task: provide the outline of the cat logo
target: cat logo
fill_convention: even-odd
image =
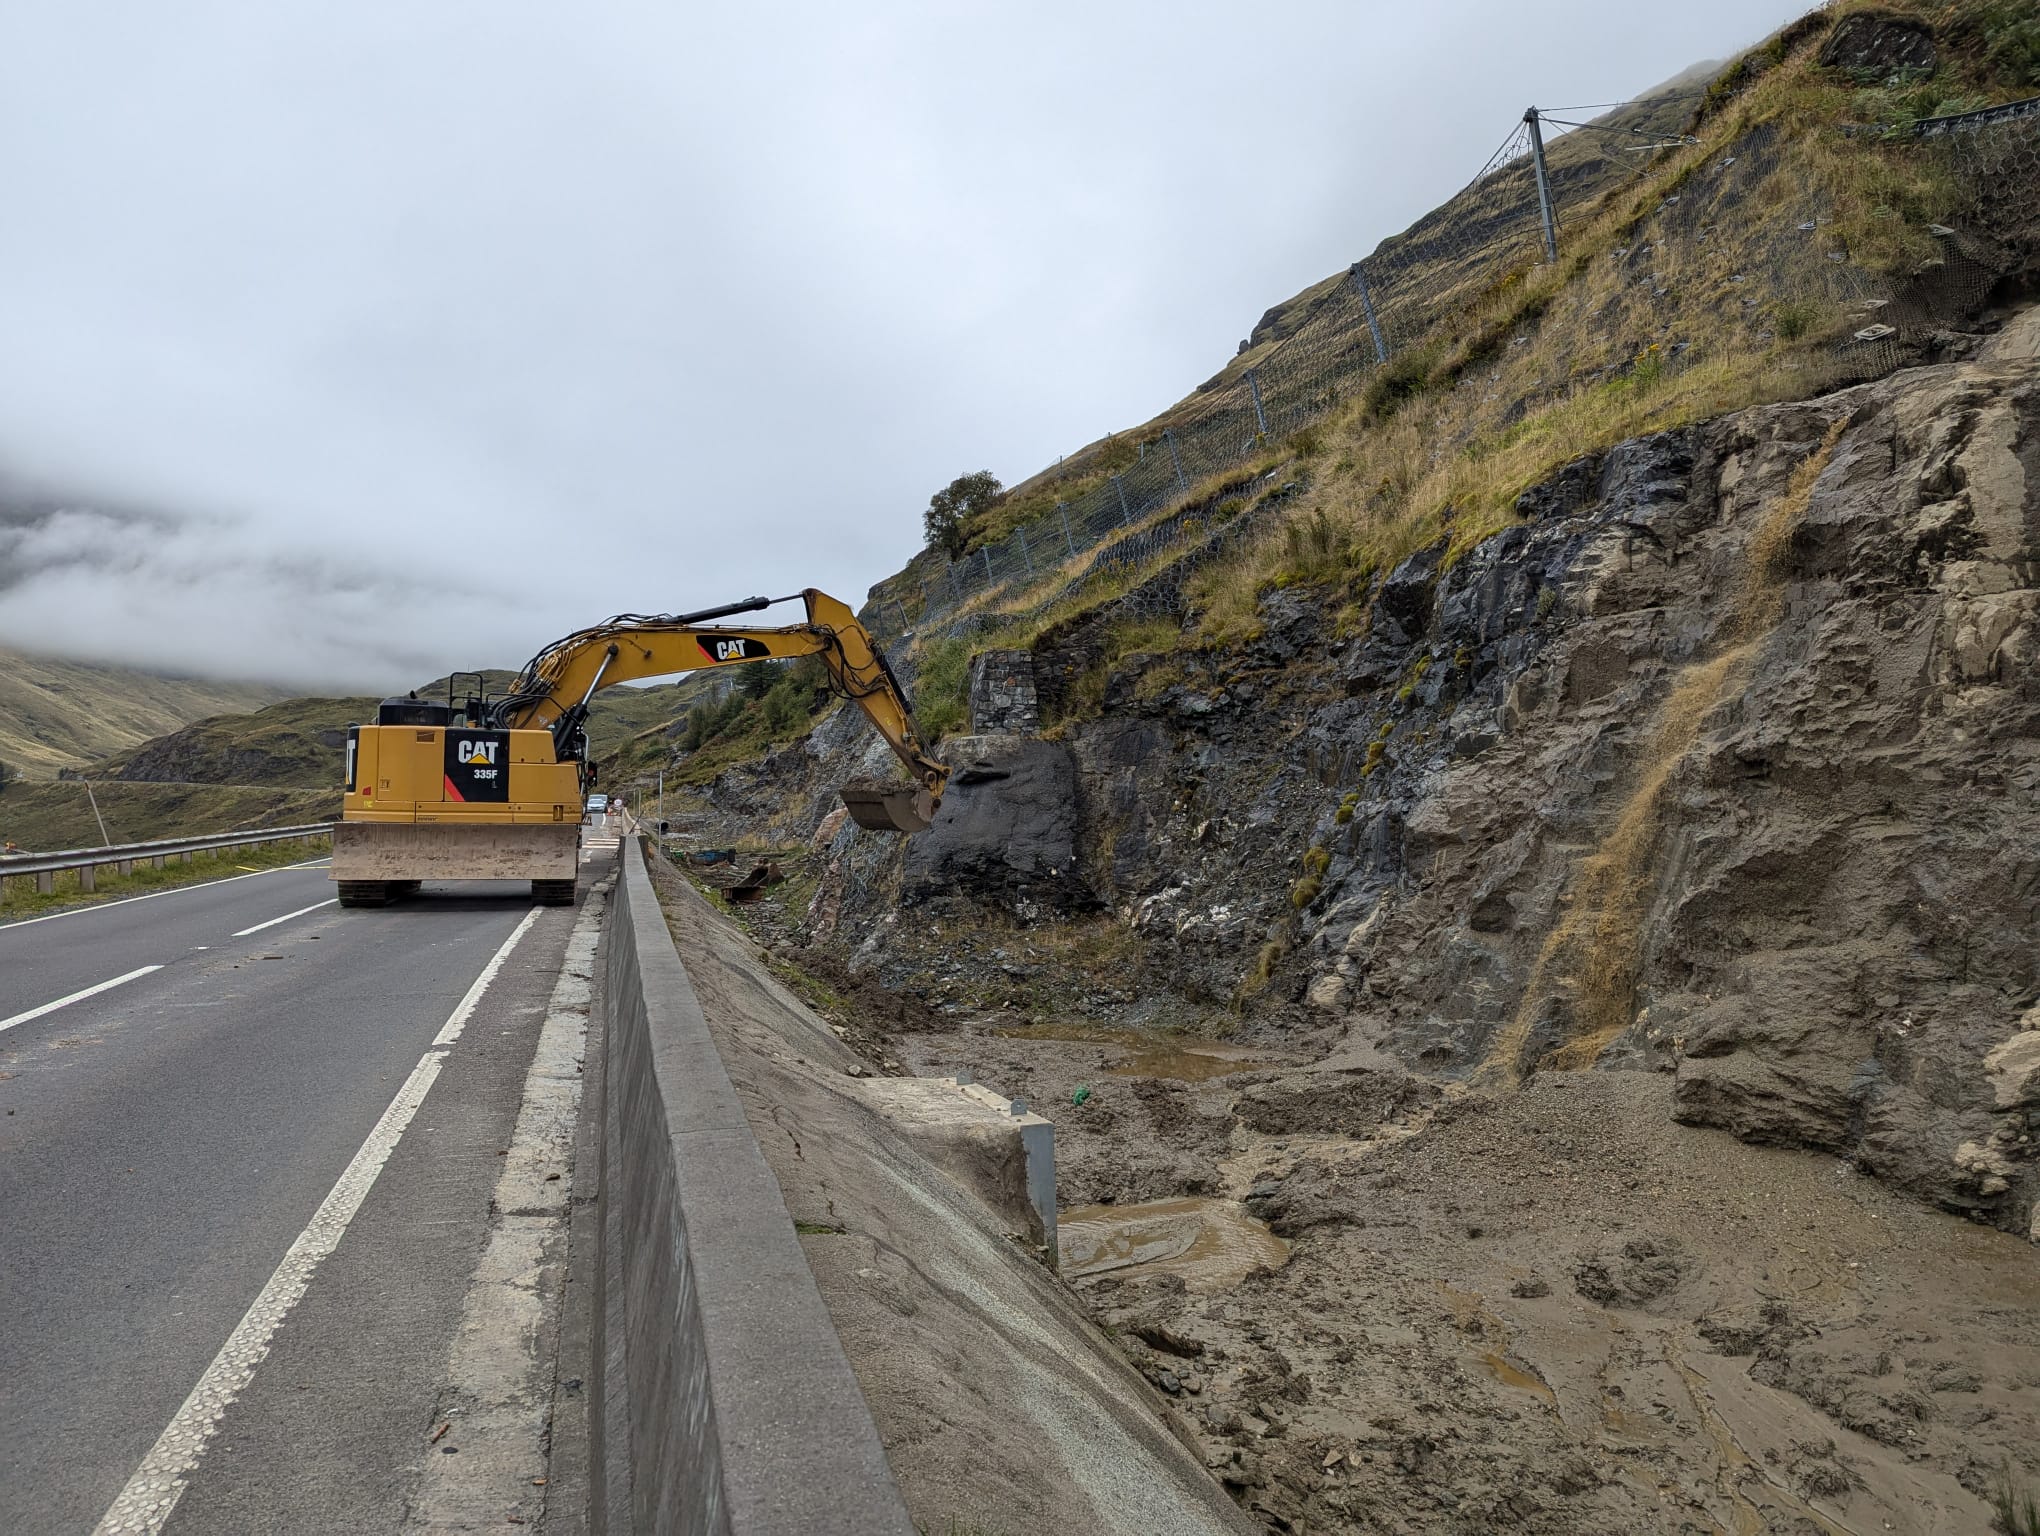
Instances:
[[[465,736],[457,736],[449,731],[444,736],[445,797],[450,802],[507,801],[509,788],[508,754],[509,736],[507,732],[476,730]]]
[[[708,635],[697,635],[697,643],[709,660],[716,663],[735,662],[771,657],[772,652],[763,641],[750,637],[712,637]]]

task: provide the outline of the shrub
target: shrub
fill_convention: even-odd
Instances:
[[[967,641],[951,637],[934,642],[925,651],[915,691],[916,719],[929,743],[968,727],[968,674],[972,651]]]
[[[790,675],[777,683],[763,699],[763,712],[766,725],[775,736],[793,732],[805,725],[808,715],[806,696]]]

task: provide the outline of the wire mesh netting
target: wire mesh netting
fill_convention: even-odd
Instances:
[[[1280,504],[1249,469],[1270,448],[1321,422],[1397,359],[1419,353],[1479,300],[1548,260],[1551,240],[1607,205],[1611,192],[1651,197],[1651,175],[1683,147],[1695,92],[1620,104],[1614,114],[1588,120],[1585,108],[1528,113],[1461,192],[1294,306],[1282,323],[1195,394],[1136,434],[1111,439],[1064,478],[1065,492],[1009,533],[868,606],[864,618],[884,640],[905,632],[966,634],[1041,613],[1106,577],[1232,546]],[[1850,259],[1826,195],[1787,176],[1773,130],[1758,128],[1720,156],[1686,171],[1622,241],[1588,261],[1565,328],[1554,325],[1546,353],[1568,377],[1591,377],[1632,360],[1638,345],[1662,344],[1674,366],[1693,339],[1671,334],[1669,296],[1701,299],[1711,348],[1764,348],[1780,340],[1820,340],[1809,392],[1880,375],[1914,355],[1917,337],[1955,312],[1974,312],[1999,277],[2040,257],[2040,100],[1914,124],[1918,153],[1942,156],[1960,193],[1947,225],[1933,228],[1941,256],[1906,286],[1873,275]],[[1546,175],[1540,190],[1534,142],[1542,134]]]

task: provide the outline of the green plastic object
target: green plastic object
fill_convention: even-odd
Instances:
[[[1073,1105],[1080,1106],[1091,1096],[1092,1090],[1086,1085],[1077,1087],[1072,1098]]]

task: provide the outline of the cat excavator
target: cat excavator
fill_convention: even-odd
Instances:
[[[505,692],[491,700],[481,688],[457,704],[450,678],[445,701],[393,697],[380,703],[375,723],[349,727],[342,820],[335,824],[331,875],[342,907],[377,906],[416,892],[423,880],[527,880],[541,903],[570,904],[576,897],[584,794],[595,782],[585,731],[590,702],[602,687],[687,671],[811,656],[819,658],[833,693],[857,703],[912,777],[906,785],[854,781],[840,791],[851,818],[867,829],[912,834],[930,826],[951,770],[932,756],[885,656],[847,604],[811,588],[792,598],[758,598],[680,615],[621,615],[558,640],[536,654]],[[804,602],[807,622],[775,628],[714,623],[795,600]]]

